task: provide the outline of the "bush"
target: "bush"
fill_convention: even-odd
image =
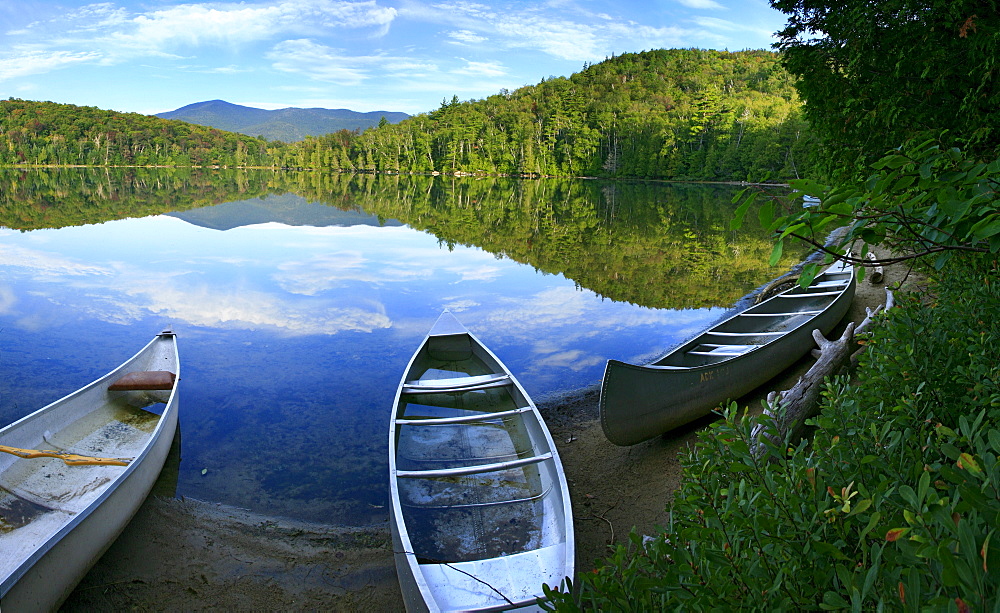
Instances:
[[[700,434],[696,445],[684,459],[684,477],[671,505],[670,523],[648,543],[633,532],[630,547],[619,546],[595,573],[578,576],[578,594],[551,593],[558,610],[794,610],[996,610],[1000,605],[1000,473],[1000,372],[995,349],[1000,341],[1000,292],[994,280],[998,263],[984,256],[955,258],[936,280],[937,299],[926,303],[914,295],[900,297],[899,304],[871,334],[854,384],[841,375],[828,382],[812,441],[778,447],[771,445],[761,457],[755,457],[751,421],[729,406],[723,419]]]

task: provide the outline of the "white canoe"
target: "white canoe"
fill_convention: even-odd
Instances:
[[[177,398],[175,381],[180,375],[175,335],[166,330],[118,368],[75,392],[1,429],[0,480],[0,605],[3,611],[54,611],[121,532],[151,490],[168,454],[177,426]],[[118,460],[118,464],[96,463],[107,459]]]
[[[575,551],[571,503],[565,477],[556,447],[535,405],[505,366],[446,310],[413,356],[397,390],[389,430],[389,461],[394,557],[407,611],[490,611],[535,606],[544,585],[557,586],[573,575]]]
[[[725,401],[736,399],[770,380],[816,346],[811,333],[817,329],[826,335],[845,316],[853,300],[856,284],[853,266],[838,261],[816,277],[807,288],[795,286],[716,324],[651,364],[639,366],[613,360],[608,361],[601,388],[600,417],[603,431],[610,442],[623,446],[637,444],[705,416]]]

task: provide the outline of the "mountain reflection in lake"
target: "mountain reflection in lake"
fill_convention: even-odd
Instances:
[[[0,232],[0,425],[6,424],[70,392],[124,361],[166,325],[177,331],[183,367],[180,386],[182,450],[176,493],[265,513],[333,523],[364,524],[385,521],[387,498],[387,422],[395,389],[407,361],[442,309],[449,309],[501,357],[536,400],[599,383],[607,358],[647,361],[715,320],[740,296],[784,271],[764,266],[771,242],[761,230],[728,231],[732,190],[576,182],[527,182],[385,177],[240,178],[239,194],[261,196],[199,209],[202,200],[179,198],[184,181],[164,181],[150,189],[150,178],[103,179],[67,170],[52,176],[40,171],[20,175]],[[115,219],[114,209],[135,215],[135,202],[163,198],[156,216]],[[44,228],[38,219],[56,214],[63,228]],[[85,219],[74,220],[59,204],[71,202]],[[43,198],[22,186],[33,181],[47,189]]]

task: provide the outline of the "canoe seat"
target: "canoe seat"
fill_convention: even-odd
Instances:
[[[126,374],[114,382],[107,388],[112,391],[168,390],[171,390],[174,386],[176,378],[175,374],[169,371],[137,371]]]
[[[505,386],[513,384],[509,374],[487,374],[475,376],[440,379],[415,380],[404,383],[402,387],[403,394],[459,393]]]
[[[553,455],[551,451],[535,456],[502,462],[444,469],[418,470],[396,470],[396,478],[433,478],[462,476],[510,469],[537,463],[552,459]]]
[[[711,348],[707,350],[694,350],[686,352],[690,355],[711,356],[715,357],[722,356],[736,356],[741,355],[759,346],[755,344],[749,345],[700,345],[699,347]]]
[[[839,287],[848,285],[850,282],[849,278],[848,280],[833,280],[821,281],[816,283],[809,286],[811,288],[820,288]]]
[[[834,291],[830,292],[804,292],[779,294],[775,298],[790,299],[809,299],[826,296],[836,296],[841,295],[842,292],[838,291]]]
[[[740,317],[788,317],[808,315],[809,316],[817,315],[823,312],[822,310],[805,310],[801,311],[766,313],[764,312],[760,313],[749,313],[745,312],[740,314]]]
[[[788,333],[784,331],[776,332],[734,332],[710,331],[705,334],[707,335],[729,337],[745,337],[768,336],[781,336]]]
[[[437,418],[421,418],[413,419],[401,418],[394,420],[397,425],[415,425],[419,426],[424,425],[459,424],[502,418],[532,411],[532,407],[526,407],[511,410],[494,412],[485,412],[474,415],[467,415],[455,417]]]

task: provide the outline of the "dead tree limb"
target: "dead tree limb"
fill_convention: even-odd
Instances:
[[[811,353],[818,359],[812,366],[790,389],[783,392],[772,392],[768,394],[764,414],[774,419],[775,430],[768,433],[760,422],[753,428],[752,435],[757,443],[754,452],[759,457],[765,453],[766,445],[760,440],[762,436],[781,448],[786,440],[797,442],[805,430],[805,421],[819,413],[819,400],[824,380],[829,376],[835,374],[856,358],[854,339],[856,335],[867,329],[871,324],[875,315],[884,309],[881,305],[874,309],[866,308],[867,317],[855,328],[854,322],[849,323],[839,339],[828,341],[818,329],[813,331],[813,337],[819,347]],[[894,304],[894,294],[887,287],[885,309],[891,308]]]

